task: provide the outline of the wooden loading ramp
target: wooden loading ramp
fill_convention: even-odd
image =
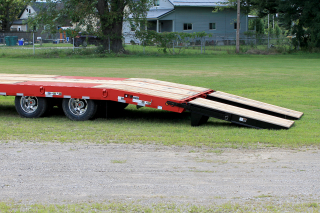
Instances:
[[[261,129],[289,129],[294,123],[294,121],[289,120],[281,118],[242,108],[202,98],[197,98],[197,99],[190,101],[187,108],[191,113],[191,121],[193,126],[197,126],[207,121],[209,117],[212,117],[232,122],[233,123],[245,126],[250,127]]]
[[[269,115],[287,119],[294,120],[299,120],[303,115],[303,113],[289,109],[269,104],[250,99],[239,96],[234,95],[219,91],[216,91],[212,93],[207,95],[207,99],[226,104],[258,112]]]

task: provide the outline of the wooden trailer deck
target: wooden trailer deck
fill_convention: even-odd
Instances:
[[[115,89],[124,91],[144,94],[158,97],[174,99],[175,100],[183,100],[197,95],[204,92],[214,91],[209,89],[205,88],[198,87],[162,81],[152,79],[136,78],[127,78],[120,79],[116,78],[115,80],[112,78],[101,78],[97,77],[96,79],[91,77],[74,78],[71,76],[45,75],[40,75],[0,74],[0,84],[11,84],[38,85],[43,85],[47,86],[54,85],[53,83],[60,83],[60,85],[73,86],[77,87],[78,85],[89,84],[87,86],[92,88],[111,89]],[[93,86],[89,85],[90,84],[97,84]]]

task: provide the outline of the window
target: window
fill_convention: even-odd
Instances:
[[[237,22],[234,22],[234,29],[237,29]],[[241,27],[241,22],[240,24],[240,29]]]
[[[160,0],[154,0],[154,6],[160,6]]]
[[[136,30],[136,26],[133,24],[131,24],[131,31],[135,31]]]
[[[216,23],[209,23],[209,30],[215,30],[216,28]]]
[[[29,9],[29,13],[31,13],[31,9]]]
[[[184,23],[183,31],[184,30],[192,30],[192,23]]]

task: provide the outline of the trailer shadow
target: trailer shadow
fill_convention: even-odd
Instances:
[[[6,117],[17,117],[19,116],[15,108],[15,106],[9,105],[0,105],[0,116],[3,117],[3,116]]]
[[[123,110],[119,112],[111,118],[105,118],[105,115],[101,113],[94,118],[94,120],[103,121],[108,121],[112,122],[114,121],[125,120],[132,123],[139,122],[147,123],[152,124],[156,123],[159,124],[164,124],[190,126],[191,124],[191,116],[190,112],[177,113],[166,111],[157,110],[151,109],[135,109],[131,107],[131,108]],[[214,118],[210,118],[208,122],[200,126],[214,127],[218,127],[237,128],[241,127],[246,128],[248,127],[241,126],[228,122],[220,120]],[[19,116],[14,106],[12,105],[0,105],[0,117],[14,117],[18,118]],[[50,112],[50,113],[46,115],[44,119],[47,118],[55,118],[59,119],[61,118],[66,118],[62,109],[58,107],[54,107]]]
[[[106,120],[111,120],[124,119],[131,122],[135,122],[158,123],[162,123],[175,125],[178,124],[188,126],[192,125],[191,124],[191,113],[189,112],[177,113],[167,111],[163,111],[151,109],[126,109],[113,118],[109,118]],[[205,123],[200,126],[207,126],[235,128],[241,127],[243,127],[232,123],[220,120],[213,118],[209,118],[208,122]],[[193,127],[196,128],[198,127]]]

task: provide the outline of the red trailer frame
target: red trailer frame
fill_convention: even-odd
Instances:
[[[16,96],[15,105],[18,112],[22,117],[39,117],[43,115],[57,102],[62,101],[62,107],[66,115],[73,120],[86,120],[92,118],[96,111],[98,106],[102,106],[107,113],[116,113],[128,104],[136,105],[139,107],[147,107],[179,113],[181,113],[187,110],[191,112],[191,122],[193,126],[198,126],[206,122],[210,116],[221,119],[245,126],[257,128],[288,129],[295,123],[286,119],[300,119],[303,113],[240,97],[206,88],[192,86],[150,79],[130,78],[83,77],[77,76],[41,75],[11,74],[0,74],[0,95],[11,96]]]

